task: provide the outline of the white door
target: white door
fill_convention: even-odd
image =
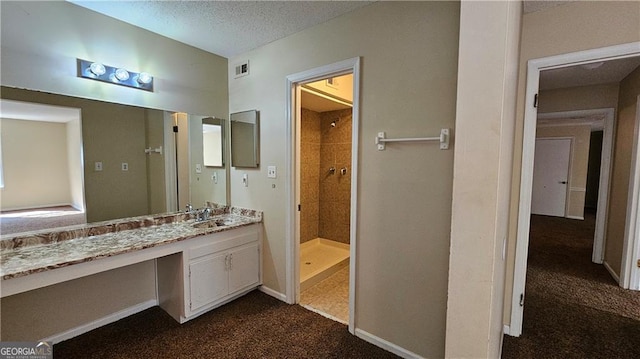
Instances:
[[[190,310],[193,312],[203,306],[213,302],[227,295],[229,291],[228,286],[228,261],[227,252],[220,254],[215,254],[204,257],[191,263],[189,267],[190,271]]]
[[[531,206],[531,214],[565,217],[568,178],[571,147],[571,139],[563,138],[543,138],[536,139],[534,163],[532,195]]]
[[[258,243],[254,243],[241,248],[230,251],[229,292],[231,293],[235,291],[240,290],[258,283],[260,278],[260,270],[259,266],[260,262],[259,254]]]

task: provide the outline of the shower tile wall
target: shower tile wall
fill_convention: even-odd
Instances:
[[[301,155],[302,159],[301,182],[301,243],[319,237],[349,244],[351,165],[351,136],[352,114],[351,109],[319,113],[304,109],[302,113],[301,134]],[[337,169],[333,175],[329,171],[331,166]],[[342,175],[340,170],[346,167],[346,174]],[[335,121],[335,127],[330,126]]]
[[[301,206],[300,218],[301,222],[300,233],[300,239],[301,243],[317,238],[319,235],[319,184],[320,162],[321,133],[320,130],[320,113],[302,108],[301,113],[301,186],[300,202]]]

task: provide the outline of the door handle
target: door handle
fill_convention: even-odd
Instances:
[[[567,184],[567,181],[559,181],[560,184]]]

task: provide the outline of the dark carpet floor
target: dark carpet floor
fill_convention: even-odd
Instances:
[[[289,305],[255,290],[245,296],[181,325],[176,322],[159,307],[155,307],[63,342],[54,345],[54,358],[239,358],[396,358],[398,357],[350,334],[345,326],[296,305]]]
[[[640,292],[625,290],[619,287],[604,266],[592,263],[591,257],[595,219],[594,214],[587,214],[584,221],[542,216],[532,216],[522,336],[518,338],[505,336],[503,346],[503,358],[640,358]]]

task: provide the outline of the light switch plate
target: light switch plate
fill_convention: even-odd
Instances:
[[[128,171],[129,168],[128,163],[124,162],[121,165],[122,171]]]
[[[102,162],[95,162],[94,165],[94,171],[101,171],[103,170],[103,166]]]
[[[275,178],[277,177],[276,166],[268,166],[267,169],[267,177],[270,178]]]
[[[202,168],[201,164],[196,164],[195,167],[195,172],[198,173],[202,173]]]
[[[245,187],[248,187],[248,174],[244,173],[242,178],[242,182]]]

